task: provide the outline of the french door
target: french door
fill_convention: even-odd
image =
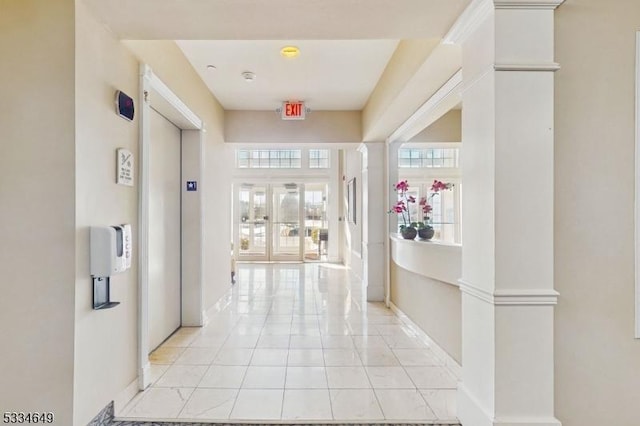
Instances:
[[[287,261],[320,260],[320,250],[323,240],[325,252],[328,235],[327,221],[323,221],[326,215],[326,184],[314,184],[286,183],[278,184],[242,183],[234,186],[234,255],[237,260],[254,261]]]

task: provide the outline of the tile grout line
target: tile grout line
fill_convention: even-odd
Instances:
[[[336,420],[333,408],[332,398],[331,394],[331,390],[329,384],[328,373],[325,356],[325,351],[324,342],[321,335],[321,338],[322,354],[325,376],[325,377],[327,384],[327,391],[329,402],[329,407],[331,412],[331,416],[332,420]],[[320,330],[320,327],[318,323],[318,327]]]
[[[259,285],[260,289],[256,289],[250,294],[244,294],[241,286],[236,286],[235,306],[231,306],[232,314],[223,318],[229,318],[229,324],[236,328],[244,318],[250,322],[252,317],[258,318],[265,314],[260,332],[258,335],[258,339],[268,335],[263,335],[268,320],[271,315],[277,315],[281,312],[291,313],[291,317],[288,321],[290,327],[286,345],[287,350],[285,364],[285,373],[282,398],[282,402],[280,408],[280,419],[283,420],[287,378],[291,352],[292,348],[293,333],[297,331],[303,331],[302,336],[306,336],[307,322],[306,318],[307,310],[301,308],[298,317],[303,330],[293,330],[294,320],[296,317],[296,304],[300,305],[302,299],[299,294],[294,294],[292,290],[295,288],[295,283],[288,282],[279,284],[272,297],[266,298],[254,298],[255,303],[247,308],[241,305],[248,302],[242,300],[252,296],[259,296],[260,291],[264,292],[266,284],[262,281]],[[355,346],[355,334],[353,334],[354,329],[346,317],[339,315],[340,312],[334,312],[331,307],[335,305],[336,302],[340,303],[340,298],[346,297],[339,292],[337,295],[330,296],[331,292],[326,293],[325,300],[322,299],[321,294],[318,290],[319,283],[314,283],[313,289],[315,312],[313,312],[316,326],[320,332],[318,336],[320,343],[320,349],[322,357],[322,365],[324,369],[324,376],[327,383],[327,391],[329,394],[329,404],[331,411],[331,418],[335,419],[334,409],[331,398],[328,376],[328,367],[326,361],[325,351],[332,349],[343,349],[342,347],[334,348],[327,347],[325,341],[331,340],[333,334],[323,334],[320,328],[321,318],[328,324],[333,316],[340,316],[343,322],[347,325],[349,340],[352,345],[350,348],[343,348],[352,352],[355,351],[361,367],[365,372],[370,387],[374,392],[375,399],[385,419],[387,417],[384,412],[367,368],[362,361],[363,353],[371,348],[367,345],[360,347]],[[383,335],[379,334],[380,332],[379,326],[383,326],[394,324],[383,320],[383,318],[378,316],[385,314],[378,311],[377,305],[369,307],[367,303],[360,303],[363,295],[353,295],[350,288],[352,284],[349,280],[343,280],[339,283],[346,285],[349,289],[346,293],[351,295],[352,299],[351,314],[344,314],[357,320],[359,317],[363,324],[367,324],[371,332],[378,332],[374,335],[380,338],[384,341],[384,348],[390,350],[395,360],[400,361],[396,352],[389,344]],[[253,346],[249,362],[242,378],[238,394],[247,378],[248,370],[255,358],[258,347],[258,341]],[[420,393],[422,399],[433,413],[433,410],[420,391],[415,381],[407,372],[407,366],[399,363],[404,373],[408,376],[416,391]],[[274,311],[274,302],[279,300],[285,301],[285,305],[278,311]],[[212,361],[199,381],[195,389],[199,389],[204,377],[207,373],[214,365]],[[176,365],[174,360],[159,377],[160,378],[165,375],[168,369]],[[235,334],[231,333],[227,333],[223,344],[227,342]],[[179,413],[183,413],[189,400],[193,399],[193,392]],[[231,409],[233,411],[236,407],[238,396],[237,394]],[[290,309],[285,309],[287,301],[291,301]],[[368,324],[369,320],[375,320],[375,324]],[[364,329],[363,325],[359,324],[360,332]],[[267,311],[263,314],[265,308],[270,301]],[[314,349],[312,346],[308,348],[304,347],[298,349]],[[216,357],[223,347],[217,347],[218,351]],[[326,306],[322,307],[323,301],[326,302]],[[399,324],[405,324],[401,319]],[[348,308],[348,301],[344,308]],[[326,331],[332,333],[331,328]],[[328,281],[332,281],[329,276]],[[398,318],[396,314],[392,316]],[[303,388],[308,390],[313,388]],[[393,330],[389,329],[387,333]]]
[[[287,352],[287,357],[285,365],[285,374],[283,386],[282,403],[281,401],[280,417],[281,421],[283,419],[284,407],[286,391],[286,387],[289,364],[288,366],[289,359],[289,355],[291,350],[290,343],[291,345],[291,329],[293,326],[293,314],[291,320],[289,324],[290,328],[288,338],[289,342]]]

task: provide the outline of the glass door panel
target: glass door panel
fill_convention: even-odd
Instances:
[[[271,260],[300,260],[300,255],[302,232],[300,228],[300,190],[299,185],[295,184],[272,185],[272,247]]]
[[[239,215],[238,222],[238,258],[241,260],[268,260],[268,222],[267,187],[263,185],[248,185],[244,184],[239,187],[238,200],[238,207],[237,211]]]
[[[327,255],[328,239],[327,195],[327,184],[306,184],[304,194],[304,206],[303,210],[305,230],[304,241],[304,260],[326,260]]]
[[[299,261],[303,260],[319,261],[326,260],[329,240],[328,219],[328,187],[327,183],[299,184],[292,183],[280,184],[257,184],[246,183],[238,185],[235,195],[234,226],[236,259],[247,261]]]

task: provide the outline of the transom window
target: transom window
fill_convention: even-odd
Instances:
[[[301,149],[237,149],[237,168],[250,168],[293,169],[301,168]]]
[[[400,148],[398,152],[398,168],[455,168],[459,167],[459,148]]]
[[[316,169],[324,169],[329,168],[329,149],[309,149],[309,168]]]

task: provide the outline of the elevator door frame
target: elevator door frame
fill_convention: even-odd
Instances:
[[[204,203],[201,188],[193,192],[186,192],[186,179],[203,182],[204,170],[204,126],[202,120],[185,104],[152,71],[148,65],[140,64],[140,89],[138,101],[140,128],[139,163],[140,173],[137,184],[140,190],[138,226],[138,251],[137,255],[139,263],[138,274],[138,389],[145,390],[151,384],[151,375],[149,357],[150,348],[149,335],[149,273],[150,269],[149,248],[149,234],[150,188],[149,184],[150,138],[150,108],[154,109],[166,118],[182,131],[181,157],[182,170],[181,177],[181,246],[176,249],[181,251],[181,326],[201,326],[205,323],[203,270],[204,262],[203,250],[204,228]]]

